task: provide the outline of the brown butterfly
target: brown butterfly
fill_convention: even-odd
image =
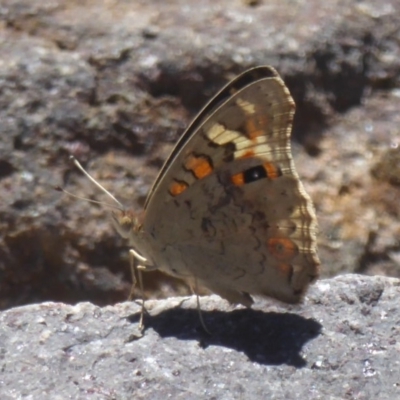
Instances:
[[[262,66],[246,71],[227,84],[203,109],[186,130],[162,168],[149,194],[143,212],[123,211],[113,213],[118,231],[130,241],[136,269],[143,271],[158,269],[168,274],[185,280],[193,286],[201,285],[231,302],[250,306],[253,302],[251,295],[266,295],[292,304],[300,301],[309,284],[318,277],[320,263],[316,243],[317,222],[312,202],[299,179],[292,158],[290,140],[295,104],[285,84],[272,67]]]

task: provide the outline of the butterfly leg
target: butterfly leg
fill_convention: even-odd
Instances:
[[[129,300],[133,300],[134,294],[134,289],[138,280],[142,299],[142,306],[140,318],[139,323],[139,330],[143,330],[144,326],[143,322],[145,310],[145,303],[143,281],[142,276],[142,272],[152,271],[158,269],[154,266],[148,264],[148,260],[142,256],[133,249],[129,249],[130,262],[130,266],[132,278],[132,283],[131,290],[129,296]],[[141,264],[137,264],[138,261]],[[136,270],[137,272],[137,278],[136,275]]]
[[[192,292],[196,295],[197,307],[200,322],[203,329],[207,334],[211,335],[211,333],[207,327],[204,321],[203,316],[200,305],[200,299],[198,293],[197,279],[195,279],[194,285],[194,289],[191,285],[191,288]]]

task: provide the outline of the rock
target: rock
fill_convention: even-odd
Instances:
[[[316,206],[320,224],[319,244],[323,277],[349,271],[400,277],[400,220],[399,185],[393,185],[395,170],[381,164],[388,150],[398,148],[399,104],[399,0],[381,1],[334,0],[330,2],[277,0],[259,1],[204,0],[194,7],[183,1],[87,2],[2,0],[0,10],[0,191],[0,309],[48,300],[70,303],[89,301],[101,306],[125,300],[130,290],[127,244],[113,231],[105,209],[60,194],[52,189],[59,184],[79,196],[105,200],[68,161],[69,154],[75,155],[103,185],[127,205],[140,209],[157,172],[189,120],[228,79],[249,67],[261,64],[271,64],[280,72],[296,100],[297,110],[294,127],[294,155],[298,171]],[[157,297],[189,293],[182,284],[156,273],[145,275],[146,294]]]
[[[0,399],[20,398],[41,399],[163,399],[167,397],[179,399],[319,399],[400,399],[400,333],[398,300],[400,295],[400,279],[345,275],[333,279],[321,280],[312,287],[302,305],[288,307],[266,299],[258,300],[253,310],[230,306],[216,295],[201,298],[202,315],[212,335],[208,335],[200,328],[195,297],[147,301],[146,329],[142,338],[137,329],[140,307],[134,303],[122,303],[102,308],[89,303],[82,303],[72,306],[59,303],[41,303],[0,312],[0,368],[1,372]]]

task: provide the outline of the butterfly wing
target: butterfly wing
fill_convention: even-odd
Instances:
[[[269,295],[287,302],[298,302],[307,286],[318,275],[319,263],[316,246],[317,223],[312,203],[299,180],[291,155],[290,138],[295,106],[288,90],[274,69],[270,67],[258,67],[244,73],[225,87],[202,111],[182,137],[161,171],[146,203],[145,217],[142,228],[151,244],[153,260],[161,270],[188,280],[194,280],[230,301],[251,305],[249,294]]]

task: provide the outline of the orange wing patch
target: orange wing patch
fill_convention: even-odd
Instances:
[[[272,163],[267,162],[263,164],[263,165],[266,171],[268,179],[275,179],[282,175],[282,174],[281,170]]]
[[[245,120],[244,129],[247,137],[251,140],[255,140],[260,137],[266,135],[267,129],[269,123],[267,115],[264,113],[257,112],[256,104],[240,98],[236,99],[236,104],[241,108],[245,115]]]
[[[202,155],[198,156],[192,154],[185,160],[184,166],[187,170],[191,171],[197,179],[202,179],[209,175],[213,172],[213,167],[208,157]]]
[[[244,178],[244,174],[241,172],[242,173],[238,173],[231,176],[231,182],[236,186],[240,186],[245,184],[246,183]]]
[[[248,138],[252,140],[256,140],[256,139],[265,135],[266,135],[266,129],[268,125],[268,120],[267,116],[263,114],[259,115],[255,114],[255,115],[246,118],[245,125],[245,131]]]
[[[243,159],[250,158],[251,158],[255,156],[255,152],[252,150],[250,149],[246,151],[237,158]]]
[[[279,237],[281,238],[270,238],[267,242],[267,246],[270,253],[274,258],[283,263],[289,262],[298,254],[298,249],[295,243],[291,240],[287,238]]]
[[[292,267],[290,264],[284,263],[279,263],[277,267],[278,269],[284,276],[289,277],[292,275],[293,271]]]
[[[176,180],[170,185],[169,192],[173,197],[177,196],[183,192],[187,189],[188,185],[187,183],[183,181],[178,181]]]

